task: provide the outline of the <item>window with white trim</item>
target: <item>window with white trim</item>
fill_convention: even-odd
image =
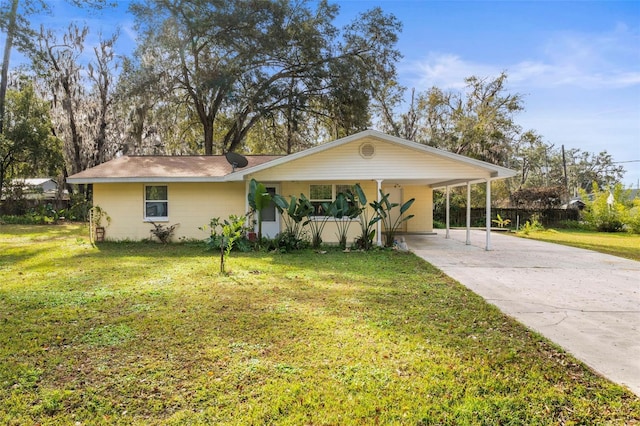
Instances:
[[[353,193],[353,185],[337,184],[311,184],[309,188],[309,200],[314,207],[316,216],[323,216],[327,213],[323,211],[322,204],[333,202],[339,193]]]
[[[168,189],[166,185],[146,185],[145,189],[144,214],[145,220],[168,220]]]

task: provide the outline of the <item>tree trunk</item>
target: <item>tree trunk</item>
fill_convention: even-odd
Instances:
[[[5,104],[8,81],[8,74],[10,55],[12,49],[13,41],[16,29],[16,25],[18,0],[12,0],[11,11],[9,17],[9,23],[7,29],[7,33],[4,50],[0,81],[0,134],[2,134],[4,130]]]
[[[213,122],[208,120],[204,120],[202,121],[204,133],[204,141],[205,155],[213,155],[213,143],[214,129]]]

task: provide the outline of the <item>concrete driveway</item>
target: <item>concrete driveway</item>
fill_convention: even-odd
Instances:
[[[640,262],[620,258],[587,250],[492,233],[492,251],[484,251],[485,231],[471,231],[471,245],[465,245],[465,230],[451,230],[449,239],[445,239],[445,230],[438,230],[438,235],[410,235],[405,237],[409,248],[418,255],[525,325],[543,335],[559,345],[602,375],[640,395]]]

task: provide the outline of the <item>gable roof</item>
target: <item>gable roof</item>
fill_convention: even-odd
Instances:
[[[419,155],[427,155],[431,158],[441,159],[449,163],[455,163],[480,172],[488,178],[495,179],[516,176],[516,172],[506,168],[393,136],[373,130],[367,130],[353,135],[313,147],[309,149],[285,156],[247,156],[248,166],[234,171],[224,156],[126,156],[115,159],[71,176],[67,179],[69,183],[143,182],[219,182],[248,180],[254,174],[276,168],[361,140],[375,140],[410,150]],[[432,179],[424,182],[435,187],[462,184],[474,179],[479,181],[477,174],[473,176],[445,177],[441,179]]]
[[[386,134],[375,130],[366,130],[356,134],[313,147],[309,149],[275,159],[269,162],[243,169],[229,178],[229,180],[243,180],[257,173],[284,165],[362,140],[374,140],[405,148],[416,153],[412,157],[420,156],[424,154],[431,157],[466,166],[482,173],[492,179],[497,179],[511,177],[518,174],[513,170],[475,159]],[[462,176],[458,178],[444,177],[440,179],[424,179],[416,176],[415,181],[421,181],[430,185],[436,189],[448,185],[460,185],[472,181],[476,182],[485,180],[477,177]],[[369,178],[376,174],[368,170]]]
[[[234,170],[225,157],[221,156],[125,156],[117,158],[68,177],[67,182],[73,183],[142,182],[205,182],[226,181],[225,177],[230,174],[237,173],[239,169]],[[260,156],[247,156],[249,168],[278,158],[281,156]]]
[[[14,185],[23,184],[21,185],[33,186],[37,186],[42,185],[49,182],[52,182],[57,185],[57,182],[52,178],[15,178],[10,182]]]

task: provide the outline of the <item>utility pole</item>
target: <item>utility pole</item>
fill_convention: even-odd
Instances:
[[[562,145],[562,159],[563,163],[564,179],[565,188],[568,192],[568,179],[566,163],[565,150],[564,145]]]

